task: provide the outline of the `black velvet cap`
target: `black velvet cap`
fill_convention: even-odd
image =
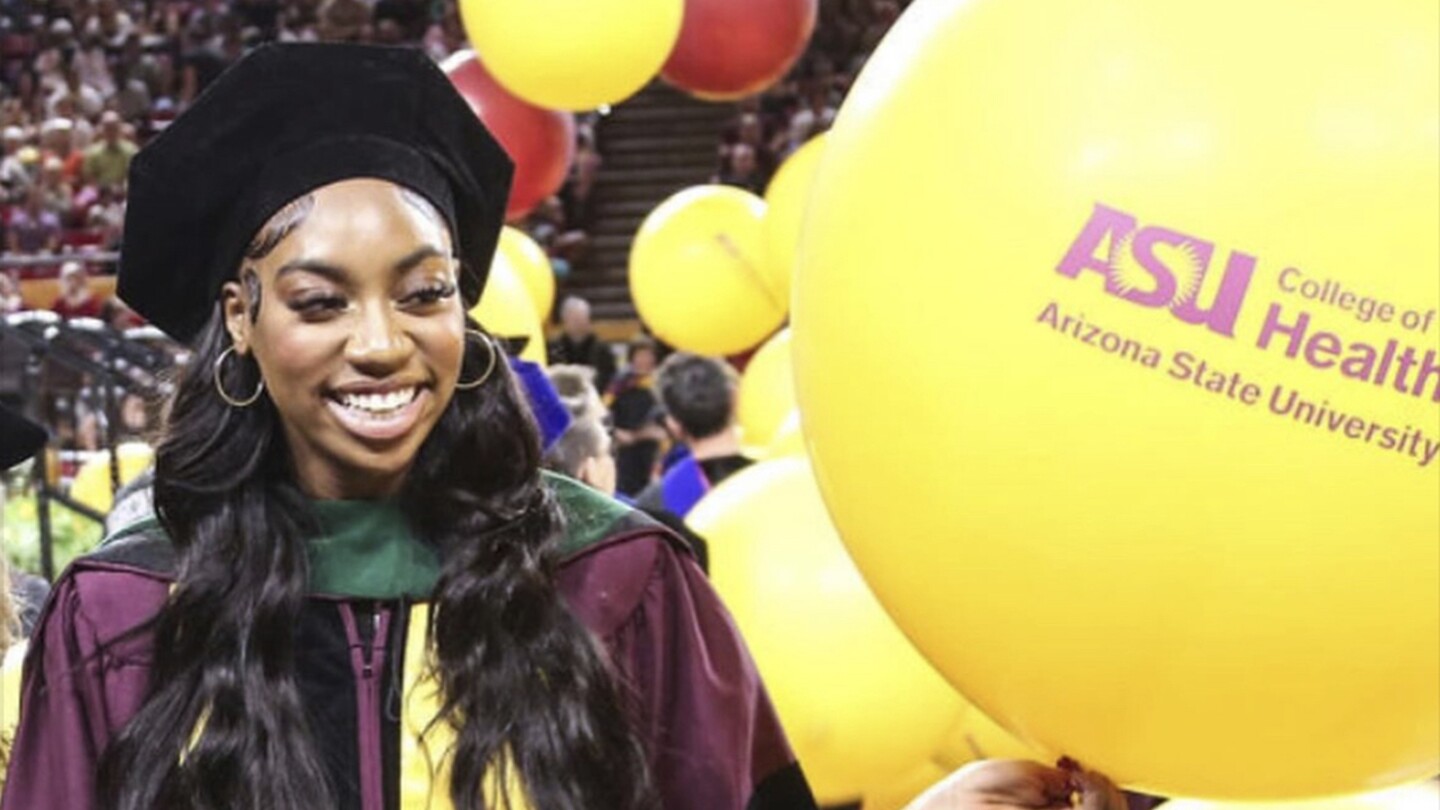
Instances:
[[[216,79],[186,112],[136,155],[132,160],[117,293],[142,316],[178,340],[190,342],[208,320],[222,284],[235,277],[247,246],[261,227],[285,204],[324,185],[350,178],[377,178],[407,187],[429,199],[448,220],[463,270],[460,286],[468,307],[479,299],[503,222],[514,164],[443,73],[426,55],[414,49],[342,44],[282,43],[257,48]]]
[[[0,404],[0,472],[34,456],[47,439],[47,432],[41,427]]]

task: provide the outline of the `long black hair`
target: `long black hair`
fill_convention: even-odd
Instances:
[[[277,411],[265,395],[249,408],[233,408],[218,397],[211,372],[230,340],[218,305],[173,396],[156,456],[155,501],[159,518],[178,551],[177,583],[152,625],[155,651],[148,699],[103,753],[97,784],[102,807],[114,810],[167,808],[309,810],[334,806],[324,767],[306,725],[296,674],[295,628],[307,589],[307,504],[294,479]],[[443,699],[438,720],[455,728],[450,795],[457,810],[486,808],[481,781],[491,767],[514,767],[537,810],[648,809],[654,804],[644,751],[627,708],[626,693],[595,640],[566,607],[555,585],[561,518],[539,475],[540,448],[537,430],[507,364],[503,363],[473,391],[458,390],[415,460],[399,497],[420,536],[438,550],[444,564],[434,591],[430,645]],[[253,362],[224,364],[226,391],[245,397],[259,382]],[[468,346],[462,380],[479,374],[487,360],[483,347]]]

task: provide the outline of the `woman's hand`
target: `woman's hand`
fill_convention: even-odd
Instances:
[[[935,786],[909,805],[905,810],[1066,810],[1077,807],[1081,810],[1126,810],[1127,804],[1122,793],[1104,776],[1074,768],[1056,768],[1029,761],[1011,760],[988,760],[969,764]]]

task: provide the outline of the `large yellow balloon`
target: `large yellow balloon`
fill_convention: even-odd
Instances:
[[[766,458],[773,458],[791,455],[805,456],[807,452],[801,419],[801,414],[797,406],[787,415],[775,432],[770,444],[762,455]]]
[[[78,470],[70,488],[70,496],[80,503],[102,514],[109,512],[113,505],[113,497],[109,451],[102,451],[92,455]],[[130,482],[153,463],[154,455],[152,446],[142,442],[124,442],[116,448],[120,487]]]
[[[496,79],[515,95],[541,107],[582,111],[620,102],[637,92],[658,73],[679,36],[684,4],[681,0],[461,0],[460,13],[468,38]]]
[[[764,270],[767,284],[782,301],[789,302],[804,213],[819,165],[827,135],[822,133],[801,146],[782,164],[765,191],[767,208],[764,220]]]
[[[1169,3],[1105,0],[1034,5],[996,0],[916,0],[867,65],[832,130],[805,226],[793,318],[797,386],[809,445],[831,513],[867,579],[906,632],[967,697],[1019,735],[1153,793],[1221,798],[1281,798],[1373,789],[1440,772],[1440,377],[1436,317],[1440,297],[1440,4],[1410,0]]]
[[[866,794],[862,806],[863,810],[900,810],[963,765],[983,759],[1024,759],[1053,762],[1055,758],[1022,743],[970,704],[962,702],[954,721],[941,743],[926,762],[890,784]]]
[[[711,491],[687,517],[687,523],[710,542],[711,577],[747,640],[791,742],[820,803],[841,803],[890,783],[924,761],[935,750],[961,702],[955,693],[902,635],[870,593],[830,523],[807,461],[800,457],[761,462],[731,477]]]
[[[547,350],[542,324],[528,290],[504,252],[496,251],[481,299],[469,314],[488,331],[497,337],[526,339],[526,344],[520,355],[524,359],[544,365],[547,361]]]
[[[514,227],[506,226],[502,229],[497,251],[505,257],[524,285],[542,324],[549,318],[554,305],[556,287],[554,271],[547,254],[529,235]]]
[[[630,284],[633,299],[642,319],[658,337],[679,348],[706,355],[730,355],[754,347],[783,324],[788,303],[772,294],[760,269],[761,225],[766,206],[760,198],[741,189],[726,186],[708,185],[689,188],[665,200],[645,218],[635,238],[630,259]]]
[[[986,759],[1025,759],[1054,762],[1057,758],[1046,752],[1040,751],[1017,739],[977,708],[967,703],[962,708],[958,717],[931,759],[948,772],[974,761]]]
[[[1183,799],[1165,803],[1166,810],[1434,810],[1440,806],[1440,785],[1432,781],[1372,792],[1318,800],[1262,803],[1225,803]]]
[[[798,407],[794,390],[790,330],[784,329],[768,340],[752,357],[741,376],[737,397],[736,416],[743,442],[747,447],[766,448],[774,442],[787,418]]]

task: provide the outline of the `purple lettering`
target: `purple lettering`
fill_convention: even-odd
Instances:
[[[1136,229],[1136,219],[1121,211],[1096,203],[1090,218],[1057,267],[1057,273],[1076,279],[1081,271],[1089,270],[1097,272],[1105,277],[1107,290],[1118,295],[1111,273],[1111,258],[1117,244]],[[1103,253],[1097,255],[1103,247]]]
[[[1410,390],[1411,394],[1418,397],[1423,396],[1427,385],[1431,386],[1433,390],[1431,397],[1433,401],[1440,402],[1440,358],[1435,350],[1427,350],[1422,364],[1419,368],[1416,379]]]
[[[1302,312],[1293,326],[1289,327],[1280,322],[1281,305],[1273,302],[1268,312],[1257,341],[1258,349],[1268,349],[1272,336],[1279,334],[1289,336],[1289,342],[1285,352],[1288,357],[1295,358],[1299,353],[1303,344],[1310,315]]]
[[[1234,250],[1230,255],[1221,282],[1209,309],[1203,310],[1197,306],[1198,294],[1198,281],[1196,294],[1187,298],[1174,308],[1175,315],[1183,321],[1193,324],[1203,324],[1216,333],[1233,337],[1235,324],[1254,272],[1256,264],[1256,257]]]
[[[1322,369],[1329,368],[1336,364],[1333,358],[1339,355],[1341,347],[1341,342],[1338,335],[1328,332],[1316,332],[1305,345],[1305,358],[1312,366]]]

